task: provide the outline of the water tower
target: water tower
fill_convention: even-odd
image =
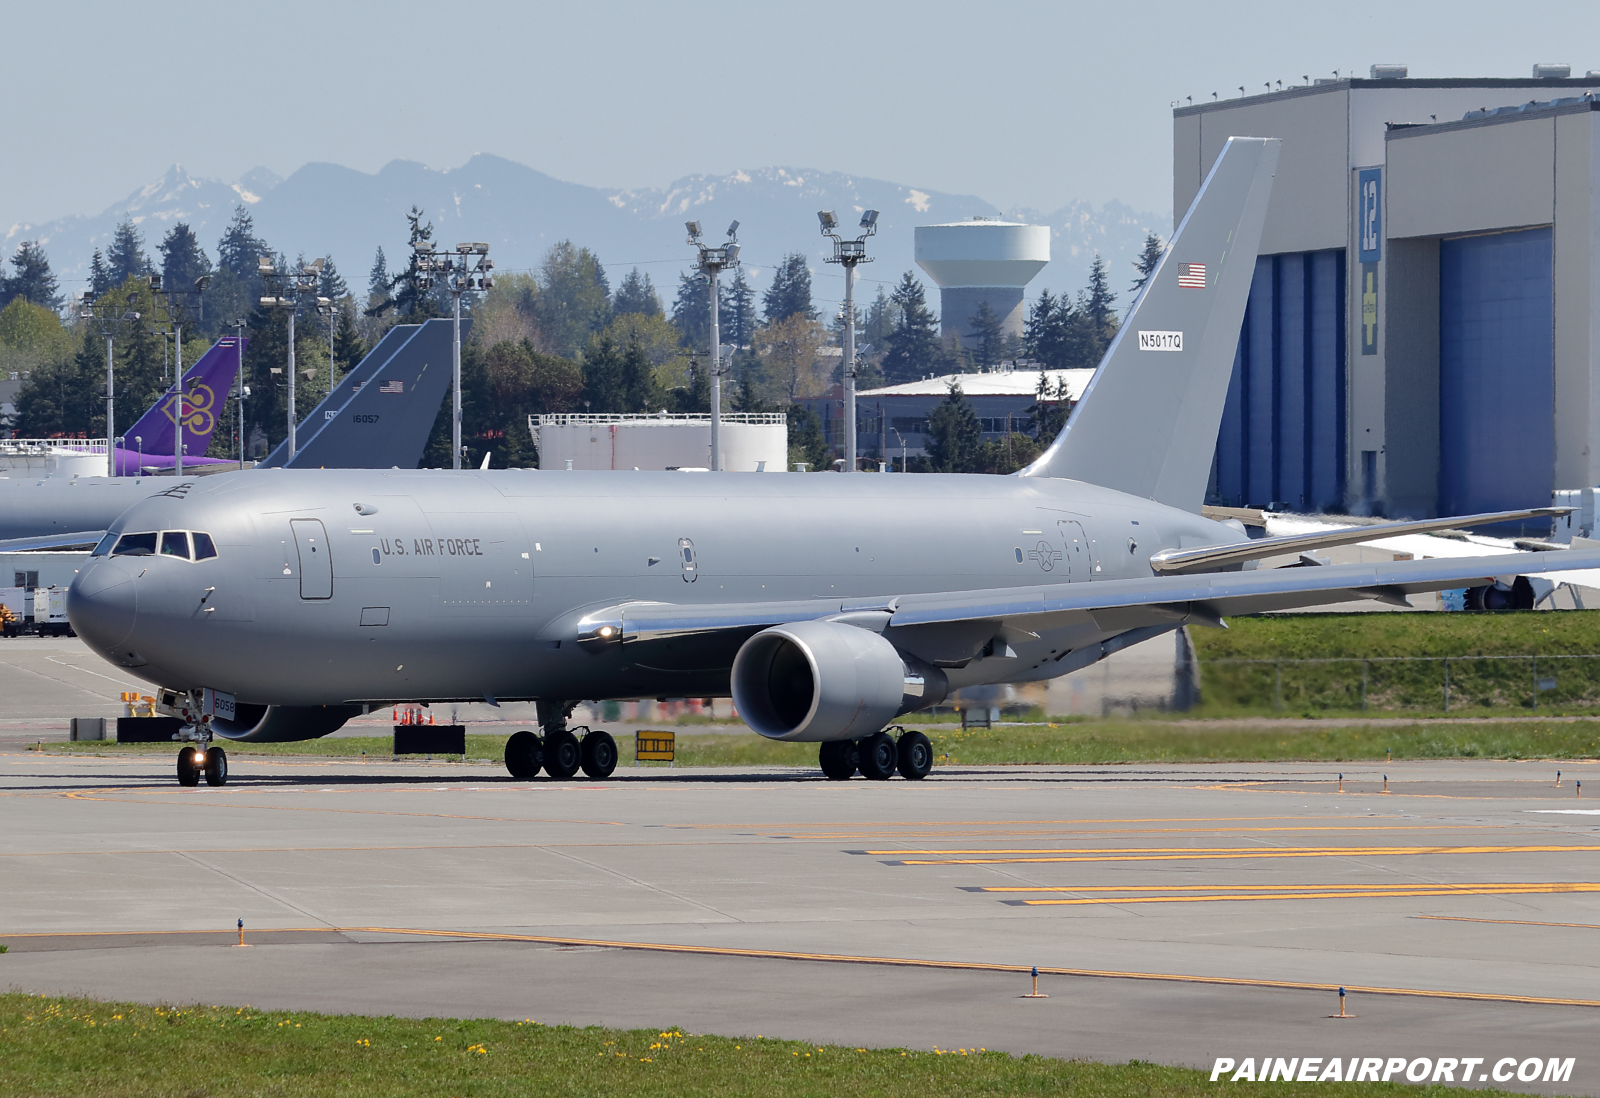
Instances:
[[[1024,291],[1027,283],[1049,262],[1050,228],[976,217],[968,221],[914,228],[914,260],[941,290],[941,335],[956,334],[968,348],[975,346],[971,321],[984,301],[1001,322],[1003,333],[1021,335],[1024,325]]]

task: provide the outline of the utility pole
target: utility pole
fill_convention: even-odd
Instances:
[[[740,249],[736,236],[739,222],[735,219],[727,230],[727,241],[718,248],[701,243],[702,230],[700,221],[686,222],[688,234],[687,242],[698,250],[697,267],[707,275],[710,297],[710,332],[709,336],[711,364],[710,388],[711,471],[722,471],[722,450],[720,441],[721,379],[723,372],[720,349],[719,306],[719,275],[722,270],[737,268]]]
[[[183,436],[185,424],[184,401],[185,393],[182,357],[182,331],[187,311],[187,301],[191,296],[196,303],[198,316],[203,319],[203,293],[210,276],[196,278],[193,289],[162,289],[160,274],[152,273],[148,279],[153,298],[158,306],[164,301],[175,345],[173,387],[177,393],[171,413],[174,423],[174,477],[181,477],[185,447]]]
[[[845,397],[846,439],[846,470],[853,472],[858,471],[857,450],[855,319],[853,304],[854,271],[857,264],[873,261],[865,255],[864,240],[875,234],[878,210],[866,210],[858,226],[865,231],[855,240],[843,240],[835,231],[839,222],[832,211],[818,211],[822,234],[834,242],[834,255],[825,262],[841,264],[844,268],[845,278],[844,314],[845,318],[845,341],[843,351],[843,385]]]
[[[438,253],[432,243],[424,241],[413,244],[417,269],[423,275],[418,281],[419,289],[431,289],[435,283],[434,274],[444,274],[446,291],[452,295],[453,305],[452,382],[453,390],[452,421],[452,469],[460,470],[462,457],[461,348],[461,301],[463,293],[493,288],[493,279],[489,273],[494,265],[487,257],[489,244],[481,242],[458,243],[454,254]],[[471,256],[477,256],[477,263],[469,265]]]
[[[271,259],[262,255],[258,260],[258,270],[267,292],[260,298],[260,304],[269,307],[283,307],[286,312],[288,346],[286,366],[287,378],[287,453],[285,464],[292,461],[297,451],[296,440],[297,420],[295,402],[295,320],[299,297],[315,294],[318,289],[324,260],[318,259],[308,266],[303,264],[295,271],[276,272]]]
[[[108,476],[120,476],[120,463],[117,458],[117,440],[115,432],[113,336],[123,323],[140,319],[140,313],[130,308],[130,303],[97,302],[90,294],[85,294],[81,301],[80,317],[95,323],[97,330],[105,339],[106,357],[106,418],[108,461]]]
[[[243,429],[244,419],[244,401],[250,390],[244,385],[243,362],[244,338],[243,333],[247,325],[246,319],[238,319],[231,323],[236,330],[237,371],[236,375],[237,397],[236,417],[237,425],[237,438],[239,458],[239,469],[243,469],[245,438]]]

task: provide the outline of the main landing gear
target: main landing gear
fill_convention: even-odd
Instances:
[[[532,779],[542,769],[552,777],[563,780],[572,778],[580,769],[590,779],[605,779],[613,773],[618,761],[618,750],[613,737],[605,731],[584,729],[585,734],[581,739],[565,728],[548,730],[542,737],[529,730],[517,731],[508,740],[505,751],[506,767],[513,778]]]
[[[897,729],[900,733],[898,740],[890,736],[888,731],[881,731],[860,740],[842,740],[825,742],[820,745],[819,762],[824,775],[831,780],[848,780],[859,770],[866,777],[873,780],[888,780],[897,769],[907,780],[919,780],[927,776],[933,766],[933,753],[930,741],[920,732]]]

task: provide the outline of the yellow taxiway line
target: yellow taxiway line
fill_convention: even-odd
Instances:
[[[892,864],[922,866],[1134,861],[1201,860],[1244,858],[1368,857],[1555,852],[1600,852],[1600,845],[1497,845],[1492,846],[1453,846],[1285,848],[1257,847],[1233,848],[1131,848],[1124,850],[1059,850],[1030,851],[1020,850],[970,851],[985,854],[1034,854],[1026,857],[950,858],[896,858]],[[876,850],[861,852],[873,855],[899,855],[907,853],[935,853],[915,851]]]

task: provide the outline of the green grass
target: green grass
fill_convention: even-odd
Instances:
[[[1446,656],[1449,660],[1449,714],[1482,716],[1587,714],[1600,711],[1600,611],[1488,613],[1379,613],[1276,615],[1230,619],[1228,630],[1191,629],[1190,633],[1201,665],[1201,706],[1191,716],[1218,717],[1275,713],[1313,717],[1389,713],[1423,716],[1445,714]],[[1535,680],[1544,681],[1535,709]],[[1307,664],[1288,662],[1309,659],[1339,662]]]
[[[866,1049],[747,1037],[701,1036],[677,1029],[623,1030],[490,1020],[412,1019],[258,1011],[251,1008],[150,1006],[12,994],[0,995],[0,1094],[118,1096],[340,1095],[346,1098],[418,1095],[529,1096],[816,1096],[868,1098],[872,1096],[1057,1095],[1182,1098],[1217,1092],[1207,1072],[1136,1062],[1110,1065],[968,1049]],[[1400,1084],[1273,1084],[1272,1094],[1360,1095],[1400,1093]],[[1404,1086],[1404,1094],[1453,1093],[1455,1088]]]
[[[1050,764],[1095,764],[1151,762],[1330,761],[1382,760],[1389,751],[1395,759],[1482,758],[1589,758],[1600,756],[1599,719],[1556,723],[1479,721],[1455,723],[1420,721],[1395,727],[1344,725],[1332,720],[1317,728],[1296,724],[1109,720],[967,729],[920,725],[933,743],[937,765]],[[706,733],[677,738],[677,763],[685,766],[817,766],[817,745],[773,742],[752,734]],[[359,757],[363,749],[373,761],[393,759],[389,737],[343,737],[284,744],[224,744],[231,756],[278,756]],[[46,743],[45,750],[76,754],[173,754],[173,747],[162,744]],[[501,763],[506,735],[468,735],[467,759]],[[633,736],[617,737],[622,768],[632,768]]]

